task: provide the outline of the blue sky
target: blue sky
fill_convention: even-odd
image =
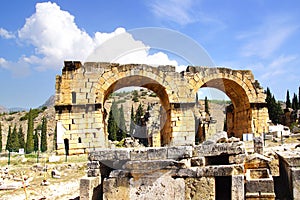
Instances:
[[[63,61],[71,59],[83,61],[99,44],[121,32],[127,33],[134,29],[148,27],[158,27],[173,30],[183,34],[203,47],[217,66],[223,66],[236,69],[250,69],[264,88],[269,87],[278,99],[284,100],[288,88],[290,93],[297,92],[300,85],[300,11],[300,2],[295,0],[284,2],[277,0],[232,0],[222,1],[212,0],[208,1],[152,0],[128,1],[70,0],[48,1],[17,0],[1,1],[0,26],[0,78],[1,82],[0,93],[0,105],[8,107],[36,107],[40,105],[55,92],[55,75],[60,74]],[[163,60],[165,64],[186,64],[180,59],[165,52],[153,51],[149,49],[138,55],[139,62],[157,59]]]

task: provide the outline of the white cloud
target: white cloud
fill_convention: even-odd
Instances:
[[[241,55],[246,57],[257,56],[261,58],[267,58],[271,56],[274,52],[280,48],[299,27],[290,22],[289,19],[282,16],[278,17],[269,18],[259,27],[255,30],[251,31],[247,31],[247,33],[242,33],[236,37],[240,40],[245,40],[245,44],[241,47]]]
[[[146,45],[142,42],[134,39],[131,34],[127,33],[124,29],[118,29],[111,34],[101,34],[102,40],[103,41],[85,61],[95,62],[99,61],[112,62],[124,64],[136,63],[138,64],[161,65],[171,65],[178,66],[177,61],[169,59],[165,53],[159,52],[153,54],[149,54],[150,47]]]
[[[0,67],[11,71],[13,76],[16,77],[23,77],[28,75],[29,73],[30,75],[30,69],[29,65],[24,59],[24,57],[22,57],[17,61],[19,62],[12,62],[5,60],[7,59],[1,58],[0,59]]]
[[[287,76],[290,74],[292,74],[292,71],[290,67],[288,66],[293,66],[292,62],[297,60],[297,56],[293,55],[286,56],[282,55],[273,60],[268,64],[265,66],[264,67],[264,71],[261,75],[260,78],[263,80],[277,79],[279,80],[286,75]]]
[[[7,29],[0,28],[0,36],[6,39],[11,39],[15,38],[15,35],[12,33],[6,30]]]
[[[277,67],[284,68],[285,65],[295,60],[296,58],[297,60],[297,56],[296,55],[292,55],[286,56],[282,55],[280,56],[271,62],[270,67],[275,68]]]
[[[14,64],[11,62],[7,62],[6,68],[14,71],[21,62],[25,66],[34,66],[37,70],[56,69],[60,69],[64,60],[73,60],[86,61],[92,53],[97,59],[93,61],[105,61],[109,62],[116,61],[123,63],[137,63],[177,64],[177,61],[169,60],[167,55],[163,53],[157,53],[149,56],[149,47],[148,47],[140,41],[135,40],[124,28],[118,28],[114,31],[110,33],[106,33],[96,32],[92,38],[85,30],[79,28],[74,21],[75,17],[68,12],[62,10],[56,3],[46,2],[36,4],[36,12],[27,19],[23,27],[18,32],[18,41],[29,45],[35,48],[34,54],[23,56]],[[114,41],[114,45],[103,45],[107,41]],[[121,42],[116,42],[119,35],[122,35]],[[6,31],[6,36],[10,32]],[[103,51],[97,52],[99,49]]]
[[[177,23],[183,25],[191,23],[195,21],[195,17],[191,14],[193,12],[191,12],[193,5],[193,1],[191,0],[187,0],[183,1],[179,0],[174,0],[160,1],[156,0],[151,2],[150,5],[152,11],[157,17],[166,19]]]

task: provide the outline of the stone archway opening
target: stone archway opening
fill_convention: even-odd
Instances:
[[[226,126],[228,137],[232,136],[242,138],[242,133],[248,133],[252,132],[252,116],[249,98],[248,97],[243,87],[236,82],[232,80],[224,78],[213,78],[203,84],[200,88],[214,88],[225,93],[227,97],[231,100],[231,105],[226,107]]]
[[[150,78],[136,75],[137,76],[132,76],[126,77],[119,79],[109,86],[107,90],[104,91],[103,106],[105,110],[106,115],[103,119],[105,135],[109,138],[108,131],[108,115],[110,110],[108,110],[109,104],[111,105],[115,98],[113,97],[116,93],[120,93],[120,91],[129,90],[131,91],[131,95],[136,92],[138,96],[137,102],[134,102],[133,95],[129,101],[132,101],[132,106],[126,106],[126,110],[124,114],[126,118],[127,136],[134,137],[138,138],[145,146],[164,146],[169,144],[171,138],[170,107],[169,99],[167,94],[165,88],[156,81]],[[142,117],[142,122],[134,122],[135,127],[133,133],[130,133],[130,126],[131,110],[133,106],[133,110],[135,115],[138,109],[141,104],[144,114]],[[149,101],[153,96],[155,100],[152,104],[144,99],[148,98]],[[120,109],[121,104],[124,100],[119,99],[119,104],[118,108]]]
[[[210,139],[214,134],[218,132],[227,131],[226,116],[226,109],[231,103],[230,98],[221,90],[209,87],[203,87],[198,90],[196,97],[195,116],[195,143],[198,144],[202,142],[207,139]]]

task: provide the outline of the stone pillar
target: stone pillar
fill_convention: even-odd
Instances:
[[[294,168],[291,168],[292,187],[293,185],[292,193],[294,194],[292,194],[294,199],[296,199],[300,197],[300,169],[297,167],[293,167]]]
[[[95,190],[101,183],[101,179],[98,175],[98,177],[85,177],[81,179],[80,180],[80,200],[92,200],[93,198],[93,196],[101,195],[100,192],[98,191],[99,193],[97,193],[97,190]]]
[[[233,176],[232,177],[232,192],[231,197],[232,195],[231,199],[234,200],[244,200],[244,175],[235,175]]]
[[[268,110],[266,106],[266,103],[253,103],[251,104],[252,114],[252,122],[253,120],[252,126],[255,136],[260,136],[261,134],[261,133],[269,131],[268,130],[268,121],[269,119]]]
[[[194,103],[176,103],[171,105],[171,118],[172,128],[173,132],[172,133],[171,146],[192,145],[196,144],[195,143],[195,120],[193,112],[194,108]]]
[[[264,152],[263,147],[263,137],[261,136],[257,137],[254,137],[253,139],[254,149],[254,153],[258,153],[263,155],[263,150]]]

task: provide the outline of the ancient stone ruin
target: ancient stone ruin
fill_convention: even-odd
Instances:
[[[178,73],[173,66],[161,66],[155,67],[137,64],[122,65],[113,63],[83,63],[70,61],[65,63],[61,76],[56,77],[56,109],[58,153],[63,154],[89,153],[87,176],[80,181],[80,199],[208,199],[275,199],[274,182],[273,177],[279,176],[278,157],[273,159],[262,155],[264,151],[261,136],[264,131],[268,129],[268,112],[265,101],[265,93],[249,70],[233,70],[225,68],[213,68],[189,66],[184,72]],[[146,126],[151,127],[151,137],[150,147],[109,148],[106,120],[107,114],[104,105],[110,94],[116,90],[130,86],[137,86],[149,89],[156,93],[160,100],[161,109],[155,109],[150,112],[158,112],[159,119],[150,119]],[[227,133],[210,136],[209,140],[196,129],[195,95],[198,89],[203,87],[211,87],[223,91],[232,100],[232,105],[227,111]],[[247,157],[244,142],[239,141],[244,133],[253,133],[255,137],[254,153]],[[204,138],[201,144],[195,144],[195,137]]]
[[[189,66],[183,73],[176,72],[174,66],[163,66],[153,67],[148,65],[136,64],[121,65],[114,63],[84,63],[84,65],[76,61],[66,61],[62,71],[62,75],[56,77],[56,99],[55,104],[58,135],[57,137],[58,153],[64,154],[66,148],[69,154],[84,153],[90,149],[104,148],[108,146],[108,134],[106,128],[106,122],[107,112],[104,108],[105,102],[111,93],[121,88],[132,86],[137,86],[146,88],[156,93],[160,100],[161,105],[159,131],[155,134],[155,138],[152,143],[156,146],[170,146],[195,145],[195,137],[202,138],[201,133],[195,130],[195,99],[197,91],[203,87],[209,87],[218,89],[222,91],[231,99],[233,106],[227,112],[227,129],[228,135],[241,138],[243,133],[254,133],[258,136],[266,130],[268,126],[268,111],[266,106],[264,90],[255,79],[251,71],[247,70],[233,70],[225,68],[213,68]]]

